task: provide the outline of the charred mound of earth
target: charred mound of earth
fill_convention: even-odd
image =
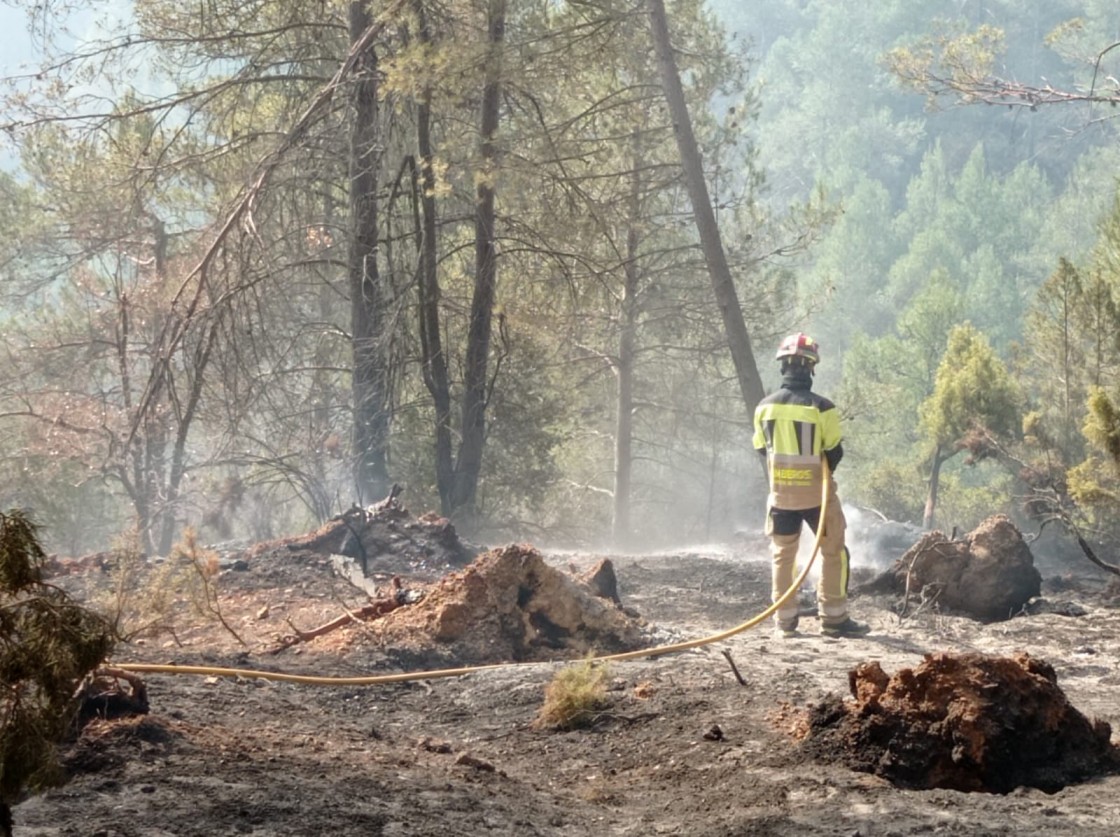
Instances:
[[[481,554],[466,569],[448,574],[432,586],[417,603],[394,610],[370,626],[383,644],[454,659],[462,664],[494,662],[568,659],[637,649],[646,645],[642,622],[617,604],[613,586],[602,581],[614,577],[609,562],[603,562],[583,578],[572,577],[548,565],[538,551],[529,545],[510,545]]]
[[[362,622],[362,630],[346,633],[346,642],[375,641],[379,650],[408,670],[500,663],[562,660],[634,650],[650,645],[648,626],[631,610],[622,607],[612,563],[606,558],[580,576],[551,567],[536,549],[528,545],[511,545],[485,552],[461,541],[450,521],[433,513],[413,517],[394,494],[367,508],[354,507],[310,532],[262,542],[220,556],[226,589],[250,590],[262,584],[290,586],[316,577],[325,570],[368,594],[371,601],[318,625],[281,636],[268,653],[277,653]],[[55,575],[84,575],[92,569],[107,571],[116,559],[107,553],[56,562]],[[105,716],[107,701],[129,696],[99,693],[91,697],[94,715]]]
[[[258,566],[296,561],[316,563],[329,556],[336,572],[371,594],[370,620],[365,622],[364,633],[405,668],[459,667],[479,664],[569,659],[637,649],[647,644],[643,622],[621,606],[612,564],[606,559],[578,578],[548,565],[538,551],[530,545],[511,545],[483,552],[461,542],[450,521],[431,513],[414,519],[393,495],[372,507],[351,509],[308,534],[256,544],[245,553],[246,563]],[[389,580],[388,592],[380,582]]]
[[[919,666],[888,676],[876,662],[865,662],[848,674],[853,701],[831,696],[810,709],[800,733],[807,756],[881,776],[901,788],[1006,793],[1022,785],[1050,792],[1120,768],[1120,751],[1110,743],[1111,730],[1107,722],[1090,720],[1068,703],[1050,664],[1021,653],[1009,658],[972,653],[958,654],[928,654]]]
[[[249,549],[245,556],[248,561],[266,559],[280,553],[300,555],[342,555],[354,560],[366,576],[397,573],[433,577],[466,565],[479,553],[479,549],[461,541],[453,525],[448,519],[430,512],[415,518],[402,504],[395,493],[380,502],[365,508],[356,506],[336,516],[312,532],[278,540],[259,542]]]
[[[902,596],[901,611],[932,601],[941,610],[971,617],[986,622],[1005,620],[1021,612],[1030,600],[1041,593],[1041,575],[1034,565],[1033,555],[1017,527],[1004,515],[993,515],[961,539],[951,539],[939,531],[928,532],[886,571],[861,588],[860,592],[897,594]]]

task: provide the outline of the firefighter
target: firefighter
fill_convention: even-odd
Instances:
[[[759,403],[754,416],[754,446],[766,460],[769,488],[766,532],[771,541],[772,567],[772,601],[777,601],[793,583],[801,530],[806,523],[815,534],[821,524],[822,479],[826,479],[821,457],[828,463],[828,501],[821,546],[822,569],[817,589],[817,603],[822,635],[833,637],[859,637],[868,634],[869,627],[850,618],[848,611],[849,554],[845,544],[846,523],[832,475],[843,455],[839,415],[834,403],[812,391],[813,375],[819,359],[819,345],[804,333],[796,333],[782,340],[775,359],[781,363],[782,386]],[[798,626],[798,603],[795,595],[774,614],[778,636],[795,637]]]

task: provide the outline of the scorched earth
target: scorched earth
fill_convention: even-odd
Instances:
[[[22,801],[14,810],[17,836],[149,837],[155,835],[790,835],[1114,835],[1120,832],[1120,774],[1097,761],[1088,776],[1056,789],[1017,786],[1000,793],[902,787],[854,760],[842,735],[809,735],[827,705],[853,706],[849,675],[859,667],[876,663],[888,677],[921,667],[929,655],[980,655],[982,659],[1030,658],[1051,667],[1059,694],[1095,729],[1120,728],[1120,596],[1105,574],[1086,563],[1043,566],[1042,597],[1022,616],[990,624],[911,605],[902,618],[897,596],[856,594],[852,611],[874,629],[862,640],[823,639],[814,618],[805,616],[800,638],[776,640],[767,625],[676,654],[608,664],[608,706],[585,727],[564,732],[536,723],[546,686],[561,667],[588,654],[587,637],[547,635],[555,614],[522,621],[542,637],[510,636],[498,609],[459,595],[459,619],[477,619],[438,639],[439,619],[423,603],[482,586],[471,555],[448,550],[446,529],[399,514],[381,542],[359,548],[369,578],[356,585],[327,550],[308,548],[313,538],[266,544],[223,557],[216,587],[221,618],[200,616],[184,602],[165,629],[119,646],[112,664],[179,664],[344,678],[518,659],[529,661],[450,677],[366,686],[309,685],[252,677],[144,674],[149,713],[91,722],[62,749],[68,782]],[[769,572],[764,538],[747,535],[733,546],[667,554],[609,555],[538,553],[541,564],[569,579],[585,574],[609,557],[622,607],[597,599],[620,613],[619,634],[603,641],[655,645],[703,637],[741,623],[769,605]],[[103,562],[61,562],[55,581],[81,600],[105,600],[116,573]],[[405,604],[385,616],[352,620],[382,592]],[[565,656],[569,662],[530,661]]]

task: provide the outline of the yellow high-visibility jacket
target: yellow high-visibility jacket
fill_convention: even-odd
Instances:
[[[785,376],[780,389],[763,399],[755,410],[753,446],[766,455],[770,489],[768,504],[770,508],[797,510],[820,506],[822,493],[822,455],[828,459],[830,469],[834,469],[843,454],[839,412],[831,401],[811,391],[811,377]]]

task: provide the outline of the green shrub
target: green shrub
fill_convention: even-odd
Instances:
[[[68,732],[78,705],[76,694],[83,679],[101,665],[114,646],[114,632],[106,620],[71,601],[65,592],[43,581],[42,568],[45,557],[36,527],[23,512],[16,510],[0,515],[0,833],[11,835],[11,807],[26,789],[36,790],[60,779],[55,746]]]

